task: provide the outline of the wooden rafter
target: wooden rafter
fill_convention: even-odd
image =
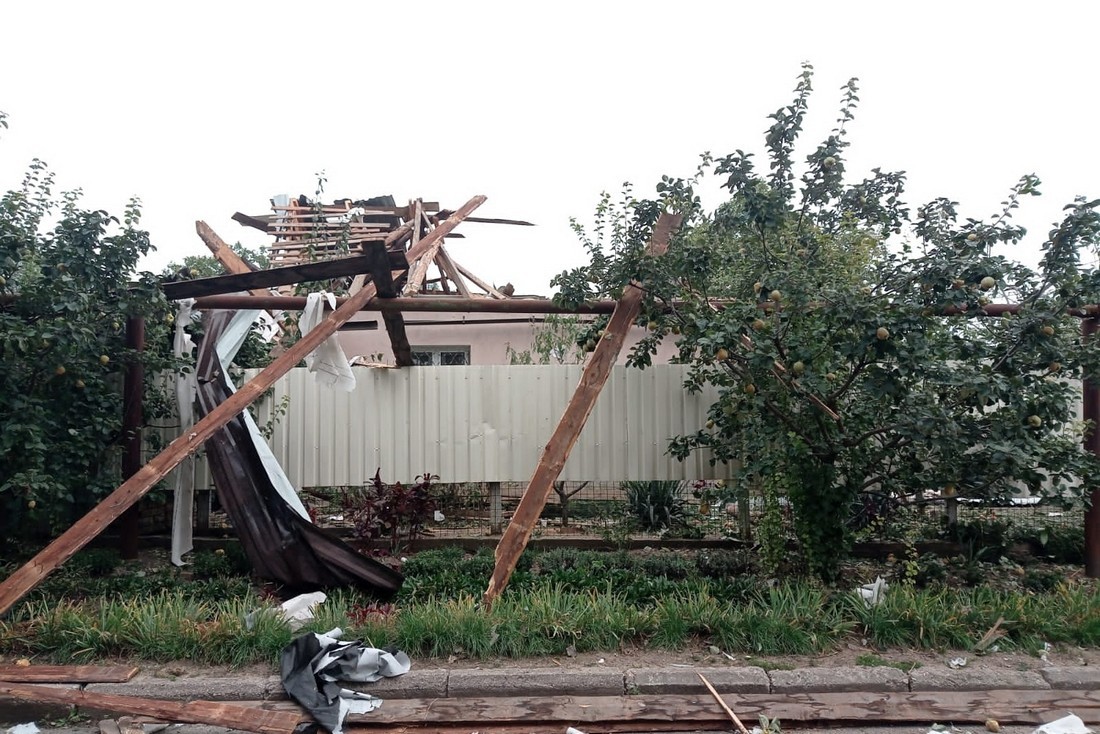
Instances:
[[[441,246],[436,258],[436,264],[440,269],[441,273],[447,277],[455,286],[461,296],[466,298],[470,298],[471,294],[470,290],[452,261],[445,247]]]
[[[492,286],[478,277],[458,263],[452,257],[451,261],[458,273],[464,276],[495,299],[506,299],[509,298]]]
[[[621,350],[631,326],[640,314],[644,293],[640,285],[633,282],[627,285],[617,303],[604,333],[584,368],[578,385],[559,422],[545,448],[532,477],[496,549],[495,567],[484,596],[485,603],[491,604],[506,586],[553,489],[553,484],[560,474],[607,380]],[[672,233],[681,225],[682,214],[661,213],[654,229],[645,255],[652,257],[663,255],[667,250]]]
[[[0,615],[6,614],[17,601],[60,565],[70,558],[143,496],[187,456],[195,452],[216,432],[241,412],[376,296],[376,288],[372,282],[347,300],[316,327],[280,355],[260,373],[186,432],[174,440],[159,454],[33,558],[0,583]],[[485,196],[476,196],[422,240],[406,256],[415,258],[430,249],[485,201]]]

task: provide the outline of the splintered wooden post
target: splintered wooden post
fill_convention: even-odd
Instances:
[[[196,221],[196,231],[213,255],[228,273],[241,275],[253,272],[252,268],[218,235],[204,221]],[[270,295],[266,289],[254,289],[249,292],[255,295]]]
[[[629,283],[615,307],[605,332],[584,368],[578,385],[545,449],[515,512],[496,549],[496,564],[484,596],[485,603],[491,604],[506,586],[526,545],[552,490],[554,481],[558,478],[606,382],[622,348],[630,328],[640,313],[644,292],[637,283]],[[653,257],[660,256],[667,251],[672,232],[680,226],[682,214],[662,213],[655,226],[646,254]]]
[[[375,285],[370,283],[279,356],[259,374],[174,441],[76,523],[0,584],[0,615],[6,614],[16,602],[50,573],[78,551],[143,496],[187,456],[196,451],[216,432],[256,400],[279,379],[336,331],[376,295]],[[407,253],[407,258],[414,258],[430,249],[483,203],[486,197],[478,195],[469,201]]]
[[[1094,486],[1090,493],[1090,501],[1085,513],[1084,541],[1085,571],[1087,577],[1100,578],[1100,490]],[[1086,377],[1083,382],[1083,419],[1090,424],[1084,438],[1084,449],[1100,457],[1100,387],[1095,380]],[[1082,322],[1083,339],[1087,341],[1095,340],[1100,324],[1100,318],[1084,318]]]

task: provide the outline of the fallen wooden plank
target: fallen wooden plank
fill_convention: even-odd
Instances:
[[[244,290],[256,290],[311,281],[324,280],[347,277],[370,271],[371,262],[359,254],[335,259],[318,261],[239,274],[234,274],[164,283],[162,287],[166,297],[171,300],[232,293]]]
[[[601,729],[599,725],[628,727],[640,723],[656,725],[644,731],[658,731],[677,726],[730,730],[728,715],[705,690],[698,694],[668,695],[588,696],[475,697],[407,699],[386,699],[382,707],[369,713],[349,715],[346,730],[379,732],[424,727],[432,731],[449,726],[506,732],[508,726],[558,725],[575,724],[587,731],[631,731],[635,729]],[[1100,724],[1100,690],[1084,691],[1048,690],[998,690],[994,691],[863,692],[775,694],[722,694],[723,699],[747,721],[756,721],[761,714],[786,721],[828,723],[861,722],[865,724],[919,722],[983,723],[992,718],[1003,724],[1040,724],[1073,712],[1089,724]],[[284,701],[255,701],[248,704],[271,712],[297,709],[295,704]]]
[[[27,683],[117,683],[126,682],[133,678],[139,670],[136,666],[56,665],[41,665],[21,666],[4,664],[0,666],[0,681]]]
[[[724,700],[746,720],[755,722],[760,714],[793,722],[925,722],[981,723],[994,718],[1002,724],[1040,724],[1072,711],[1089,724],[1100,723],[1100,691],[1013,690],[1007,691],[766,694],[723,694]],[[727,713],[705,692],[699,695],[628,696],[591,697],[576,696],[509,698],[388,699],[381,708],[368,714],[349,716],[348,722],[359,727],[402,724],[466,724],[479,726],[555,722],[582,724],[644,721],[654,723],[685,722],[728,725]]]
[[[365,248],[365,256],[371,263],[370,273],[377,289],[378,298],[393,298],[397,296],[390,261],[384,245],[379,243],[372,247]],[[405,326],[403,315],[398,310],[381,314],[392,346],[396,367],[413,366],[412,352]]]
[[[632,282],[626,286],[615,307],[604,333],[583,369],[578,385],[544,450],[531,479],[496,549],[496,564],[484,596],[485,602],[490,605],[506,586],[552,491],[553,484],[560,474],[611,372],[631,327],[640,314],[644,291],[638,284]],[[680,226],[682,215],[663,212],[654,227],[646,253],[650,257],[660,256],[667,250],[672,232]]]
[[[26,684],[0,682],[0,694],[31,702],[64,704],[102,711],[152,716],[174,722],[206,724],[265,734],[293,734],[299,723],[309,719],[308,715],[290,710],[270,711],[232,703],[196,700],[187,702],[168,701],[131,696],[88,692],[84,690],[56,688]]]
[[[186,432],[173,441],[159,454],[33,558],[0,583],[0,616],[5,615],[19,599],[105,529],[115,519],[144,495],[187,456],[201,448],[205,441],[258,398],[280,378],[336,331],[376,295],[376,288],[369,283],[278,357],[261,372]],[[454,215],[434,230],[408,253],[412,258],[427,251],[486,200],[479,195],[470,200]]]

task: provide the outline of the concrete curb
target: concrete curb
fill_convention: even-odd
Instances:
[[[1050,667],[1039,672],[989,668],[977,669],[918,668],[908,673],[892,667],[828,667],[765,671],[758,667],[675,667],[641,669],[569,668],[414,669],[406,675],[369,684],[348,684],[348,687],[392,699],[575,695],[591,696],[693,694],[704,690],[698,676],[701,672],[722,693],[740,694],[755,693],[791,694],[796,693],[1023,690],[1100,690],[1100,667]],[[169,679],[141,673],[128,683],[87,685],[88,692],[134,695],[171,700],[286,700],[279,676],[248,675],[209,677],[203,676]]]

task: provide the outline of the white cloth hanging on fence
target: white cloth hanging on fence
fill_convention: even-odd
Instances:
[[[334,333],[305,358],[307,367],[314,375],[317,382],[325,386],[338,388],[348,392],[354,390],[356,383],[355,375],[335,333]],[[330,293],[309,293],[299,326],[303,337],[313,330],[324,318],[324,310],[326,303],[332,310],[336,308],[335,294]]]

